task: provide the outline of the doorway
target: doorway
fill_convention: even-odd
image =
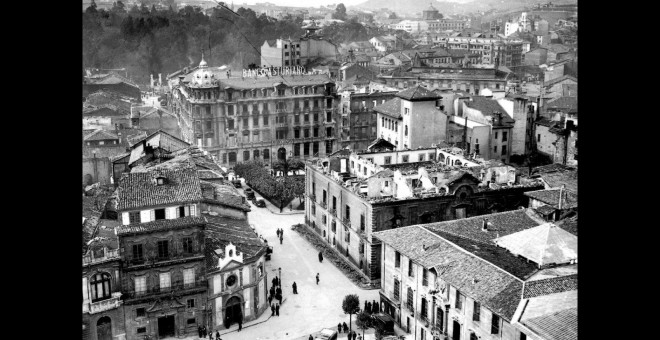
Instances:
[[[282,160],[282,161],[286,160],[286,149],[284,148],[279,148],[277,154],[278,160]]]
[[[232,297],[227,301],[225,313],[225,317],[224,324],[226,328],[229,328],[232,324],[237,322],[242,319],[242,311],[240,298],[236,297]]]
[[[100,340],[112,340],[112,333],[111,320],[108,316],[104,316],[97,321],[97,339]]]
[[[461,334],[461,326],[457,321],[453,321],[453,328],[452,339],[455,340],[460,340]]]
[[[168,315],[170,316],[166,316],[158,318],[158,334],[160,338],[170,336],[175,336],[175,320],[174,315]]]

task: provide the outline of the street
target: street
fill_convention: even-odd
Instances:
[[[364,304],[365,299],[379,301],[378,290],[363,290],[356,286],[328,261],[319,264],[317,251],[303,238],[291,229],[291,225],[304,222],[304,214],[292,214],[284,215],[274,214],[265,208],[259,208],[250,203],[252,211],[248,213],[249,223],[254,225],[258,233],[262,235],[273,248],[272,260],[267,262],[268,283],[269,287],[273,277],[278,274],[278,267],[282,270],[282,287],[285,300],[280,311],[280,316],[271,317],[268,321],[244,329],[240,332],[232,332],[221,336],[224,340],[239,339],[291,339],[308,336],[326,327],[336,330],[338,322],[349,322],[349,316],[343,313],[341,305],[345,294],[357,294],[360,298],[360,306]],[[284,231],[283,244],[280,244],[275,231],[281,227]],[[299,294],[293,295],[291,286],[294,280],[297,284]],[[320,284],[316,285],[315,276],[320,273]],[[345,338],[345,333],[342,333],[339,338]],[[233,330],[238,326],[232,325]],[[270,315],[269,311],[263,313]],[[258,320],[264,320],[263,316]]]

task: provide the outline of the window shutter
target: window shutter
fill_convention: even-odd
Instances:
[[[190,215],[193,216],[197,216],[196,213],[196,205],[192,204],[194,205],[191,205],[190,210]]]
[[[123,212],[122,215],[122,224],[124,225],[128,225],[130,222],[129,213],[127,212]]]
[[[148,210],[142,210],[141,212],[140,210],[141,223],[149,222],[151,217],[150,211]]]
[[[150,214],[150,218],[149,221],[155,221],[155,210],[151,209],[150,211],[149,209]]]
[[[177,218],[177,212],[178,208],[176,207],[170,207],[166,208],[166,219],[173,219]]]

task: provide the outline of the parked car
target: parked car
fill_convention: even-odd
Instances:
[[[265,202],[263,198],[255,198],[254,203],[257,207],[266,207],[266,206]]]
[[[253,200],[255,196],[254,191],[250,188],[246,188],[244,191],[248,200]]]
[[[338,334],[336,330],[328,329],[329,328],[325,328],[321,330],[320,334],[315,337],[315,340],[336,340],[338,336]]]
[[[242,187],[241,182],[241,181],[237,179],[238,180],[233,180],[232,183],[233,184],[235,188],[240,188]]]

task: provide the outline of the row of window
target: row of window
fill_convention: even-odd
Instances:
[[[170,257],[170,240],[161,240],[157,242],[157,255],[159,259],[166,259]],[[181,247],[183,254],[192,254],[195,252],[193,238],[191,237],[182,237],[181,240]],[[132,244],[132,261],[138,262],[144,261],[144,251],[143,244]]]
[[[157,220],[181,218],[181,217],[192,216],[196,215],[196,205],[187,205],[185,206],[175,207],[154,209],[150,210],[128,212],[128,224],[139,223],[144,223],[153,221]],[[163,182],[159,183],[162,184]]]
[[[159,273],[158,286],[161,291],[167,289],[171,288],[171,275],[170,271],[165,273]],[[146,275],[142,275],[134,278],[134,285],[135,293],[145,293],[147,290]],[[183,269],[183,285],[191,285],[195,283],[194,269]]]

